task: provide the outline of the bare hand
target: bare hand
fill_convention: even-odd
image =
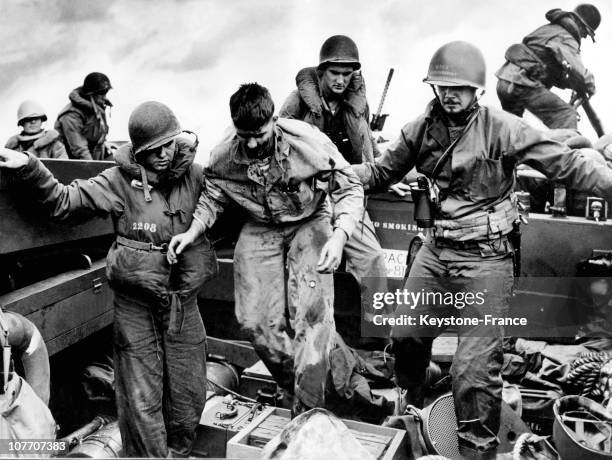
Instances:
[[[319,260],[317,264],[317,271],[320,273],[330,273],[337,269],[340,264],[342,256],[342,252],[347,239],[346,233],[340,229],[335,229],[333,234],[324,246],[323,246]]]
[[[410,191],[410,187],[409,184],[406,184],[402,182],[399,182],[389,187],[390,190],[395,193],[401,197],[403,197]]]
[[[24,153],[4,148],[0,149],[0,167],[12,169],[16,169],[25,166],[28,162],[28,156]]]
[[[194,242],[197,236],[191,231],[187,231],[187,232],[176,235],[172,238],[168,246],[167,259],[170,264],[175,264],[178,260],[178,255],[180,255],[185,248]]]

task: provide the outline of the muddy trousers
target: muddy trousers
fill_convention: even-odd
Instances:
[[[429,315],[441,318],[456,317],[481,317],[485,314],[503,316],[508,314],[508,302],[512,292],[513,268],[511,257],[488,259],[448,249],[441,250],[430,244],[424,244],[417,254],[404,288],[409,292],[484,292],[484,307],[459,309],[454,305],[444,305],[418,304],[413,308],[407,305],[398,305],[396,314],[408,314],[418,319],[416,325],[395,326],[392,331],[396,378],[399,386],[408,390],[408,395],[422,393],[434,338],[443,332],[445,328],[420,323],[420,315]],[[458,326],[458,346],[451,368],[453,394],[458,424],[459,444],[480,450],[494,449],[498,444],[497,434],[499,430],[502,392],[501,370],[503,362],[502,338],[504,333],[500,326]]]
[[[367,211],[346,243],[344,249],[344,254],[346,261],[346,271],[355,277],[360,286],[361,310],[362,317],[367,313],[374,314],[372,306],[374,292],[387,292],[387,271],[384,252],[381,247],[372,222]]]
[[[508,112],[518,116],[522,117],[526,109],[541,120],[549,129],[563,128],[572,129],[577,129],[577,123],[578,119],[576,110],[569,104],[545,87],[530,87],[516,84],[503,80],[498,80],[497,87],[497,93],[503,109]]]
[[[186,456],[190,453],[195,434],[206,400],[206,334],[194,294],[182,301],[182,312],[170,324],[170,310],[154,303],[147,304],[128,296],[116,292],[114,315],[114,356],[116,395],[119,424],[123,447],[123,455],[129,457],[151,457]]]
[[[237,320],[250,336],[254,348],[277,382],[281,387],[292,392],[307,407],[324,407],[324,395],[329,376],[329,354],[335,343],[335,326],[333,314],[333,275],[317,273],[316,268],[321,249],[331,235],[332,230],[329,214],[322,213],[300,223],[287,225],[270,225],[248,222],[244,225],[235,249],[234,259],[235,305]],[[289,336],[285,315],[286,306],[295,335],[293,339]]]

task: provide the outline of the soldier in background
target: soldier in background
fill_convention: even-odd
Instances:
[[[69,95],[70,103],[64,107],[58,116],[54,128],[59,132],[70,159],[97,160],[105,160],[111,153],[105,144],[108,128],[105,108],[113,106],[106,96],[112,87],[109,79],[104,73],[92,72],[85,77],[83,85],[73,90]]]
[[[590,35],[594,42],[595,31],[601,22],[601,16],[597,8],[590,4],[580,4],[571,12],[555,9],[548,11],[545,16],[549,23],[540,27],[525,37],[521,43],[512,45],[505,53],[506,63],[495,73],[498,78],[497,93],[503,109],[520,117],[526,109],[539,118],[548,128],[577,128],[577,112],[573,107],[551,91],[551,87],[569,88],[586,97],[592,96],[595,92],[594,75],[584,67],[580,55],[581,39]]]
[[[308,67],[299,71],[296,77],[297,88],[287,98],[279,112],[280,117],[302,120],[316,127],[330,138],[344,158],[351,164],[359,164],[365,161],[371,162],[378,153],[369,125],[369,111],[359,57],[358,48],[352,39],[343,35],[335,35],[325,41],[320,50],[318,67]],[[385,258],[368,212],[364,211],[356,228],[344,247],[347,271],[353,275],[361,286],[362,314],[371,313],[372,293],[377,292],[386,292],[387,287]]]
[[[48,158],[69,159],[64,146],[60,139],[59,133],[53,129],[45,130],[43,125],[47,120],[46,112],[39,102],[31,100],[27,100],[21,103],[17,111],[17,125],[22,128],[20,133],[10,137],[6,143],[5,147],[14,150],[22,152],[28,151],[39,158]]]

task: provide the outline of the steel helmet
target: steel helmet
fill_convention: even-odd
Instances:
[[[27,100],[22,102],[18,108],[17,113],[17,123],[19,126],[22,125],[23,120],[30,118],[41,118],[43,122],[47,120],[47,116],[44,109],[41,104],[36,101],[32,100]]]
[[[101,93],[105,93],[112,88],[109,78],[105,74],[98,72],[92,72],[85,77],[84,82],[82,87],[82,91],[83,95],[89,95]]]
[[[575,14],[579,20],[587,29],[588,35],[594,36],[596,30],[600,24],[601,20],[601,15],[598,9],[594,5],[590,4],[579,4],[574,10]]]
[[[486,67],[483,55],[477,47],[467,42],[461,41],[455,41],[446,44],[439,48],[432,57],[427,75],[423,80],[424,82],[432,85],[449,86],[467,86],[484,89],[486,84]]]
[[[129,136],[133,146],[134,154],[161,146],[168,142],[181,133],[182,130],[178,121],[172,110],[162,103],[154,101],[149,101],[141,104],[131,113],[128,123],[128,128]]]
[[[609,437],[609,427],[612,422],[612,416],[607,411],[605,407],[585,397],[572,395],[559,398],[553,405],[554,420],[553,429],[553,440],[560,457],[564,459],[577,459],[586,458],[596,460],[610,460],[612,456],[604,447],[605,440]]]
[[[335,35],[328,38],[323,44],[320,50],[319,61],[319,69],[322,69],[329,65],[349,65],[355,70],[361,69],[361,65],[359,61],[359,55],[357,47],[354,41],[346,35]]]

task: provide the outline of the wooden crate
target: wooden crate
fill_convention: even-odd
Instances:
[[[290,422],[290,410],[278,408],[268,408],[255,420],[247,427],[232,438],[227,445],[227,457],[245,459],[258,458],[264,446]],[[401,430],[348,420],[342,420],[363,447],[371,453],[378,460],[402,460],[406,458],[405,449],[405,432]]]

